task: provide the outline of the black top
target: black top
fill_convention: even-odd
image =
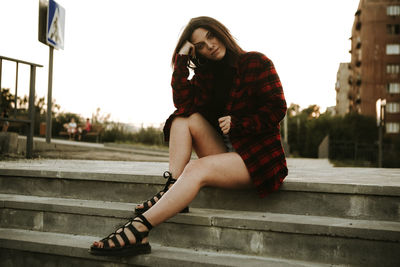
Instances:
[[[207,69],[211,71],[214,75],[213,86],[210,99],[208,103],[204,106],[202,111],[200,112],[215,129],[221,134],[223,134],[219,126],[218,119],[221,117],[228,115],[229,114],[225,114],[225,110],[229,97],[233,83],[234,68],[226,53],[226,55],[222,60],[218,61],[210,61],[207,65]]]

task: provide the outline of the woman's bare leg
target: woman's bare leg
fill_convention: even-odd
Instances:
[[[227,152],[222,139],[212,126],[208,122],[205,118],[198,113],[195,113],[188,117],[179,117],[175,118],[171,126],[169,148],[169,169],[174,178],[178,178],[191,158],[192,148],[194,148],[199,158],[205,156]]]
[[[252,185],[249,172],[240,155],[234,152],[220,154],[207,156],[190,162],[185,168],[175,185],[150,209],[143,214],[153,226],[160,224],[176,214],[190,203],[195,197],[201,188],[205,186],[210,186],[224,188],[240,188],[249,187]]]
[[[222,139],[205,119],[200,114],[194,114],[188,118],[181,120],[178,118],[173,121],[175,122],[173,133],[181,133],[170,137],[174,147],[171,156],[172,162],[171,166],[172,168],[181,166],[182,171],[177,182],[163,196],[154,206],[143,214],[153,226],[158,225],[176,214],[188,205],[195,197],[201,188],[205,186],[212,186],[226,188],[236,188],[251,187],[251,181],[247,168],[239,154],[235,152],[225,153],[225,148]],[[193,145],[200,159],[189,162],[192,146]],[[133,225],[141,232],[149,230],[142,224],[133,221]],[[136,242],[135,238],[129,230],[124,229],[132,244]],[[100,247],[105,245],[101,242],[95,242],[94,245]],[[125,245],[121,237],[116,236],[122,246]],[[114,246],[113,242],[109,240],[110,247]],[[178,152],[180,146],[183,151]],[[147,237],[142,242],[147,242]]]
[[[192,149],[194,148],[199,158],[209,155],[217,154],[226,152],[225,146],[221,137],[205,118],[198,113],[195,113],[188,117],[179,117],[175,118],[172,124],[170,132],[169,153],[169,170],[172,174],[173,178],[178,179],[191,158]],[[144,204],[139,204],[137,208],[142,209]],[[148,203],[149,207],[153,206],[150,201]],[[155,201],[159,201],[157,197],[154,197]]]

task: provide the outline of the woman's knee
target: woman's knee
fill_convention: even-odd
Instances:
[[[205,163],[202,159],[196,159],[198,160],[193,160],[188,163],[185,167],[180,178],[186,179],[190,179],[191,184],[192,183],[196,183],[201,187],[205,186],[207,183],[207,171],[208,169]]]
[[[204,130],[204,124],[207,123],[204,117],[199,113],[194,113],[187,117],[179,116],[173,119],[172,126],[171,128],[178,128],[185,127],[189,129],[192,135],[195,134],[200,131]]]
[[[188,118],[186,117],[178,116],[173,119],[171,128],[174,127],[178,126],[187,125]]]
[[[199,113],[195,113],[188,117],[188,126],[193,136],[194,135],[197,133],[202,133],[207,129],[211,129],[211,125],[209,125],[208,121]]]
[[[190,127],[196,126],[200,124],[205,121],[205,118],[199,113],[194,113],[188,117],[188,122]]]

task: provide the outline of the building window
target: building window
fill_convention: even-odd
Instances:
[[[396,74],[400,73],[400,65],[398,64],[390,64],[386,65],[386,72],[389,74]]]
[[[353,84],[353,80],[352,76],[349,76],[348,80],[348,84],[351,85]]]
[[[394,122],[387,122],[386,125],[386,133],[399,133],[400,131],[400,123]]]
[[[389,113],[399,113],[400,111],[400,103],[394,102],[390,102],[388,103],[387,103],[386,107],[386,111]]]
[[[400,24],[387,24],[387,34],[393,35],[400,34]]]
[[[400,93],[400,83],[390,83],[387,85],[387,89],[388,93],[394,94],[396,93]]]
[[[400,6],[396,5],[397,6],[388,6],[387,9],[387,15],[390,16],[399,16],[400,14]]]
[[[361,22],[357,22],[356,25],[356,30],[360,30],[361,28],[361,24],[362,26]]]
[[[399,55],[400,53],[400,44],[387,44],[386,47],[386,54],[389,55]]]

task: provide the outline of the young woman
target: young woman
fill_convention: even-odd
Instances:
[[[136,207],[136,217],[99,242],[94,242],[89,252],[98,255],[131,255],[149,253],[151,248],[148,242],[148,233],[152,227],[158,225],[178,213],[188,211],[188,206],[203,186],[212,186],[226,188],[235,188],[254,187],[262,197],[278,189],[282,183],[288,172],[280,138],[279,123],[284,117],[286,112],[286,104],[280,81],[273,64],[265,55],[257,52],[246,52],[241,49],[225,26],[215,19],[208,17],[192,18],[184,30],[173,53],[172,64],[174,69],[172,77],[173,99],[176,110],[167,120],[164,129],[165,140],[169,142],[169,170],[163,176],[168,179],[164,189],[149,200]],[[190,161],[193,147],[199,159]],[[194,76],[189,80],[189,67],[194,69]]]

